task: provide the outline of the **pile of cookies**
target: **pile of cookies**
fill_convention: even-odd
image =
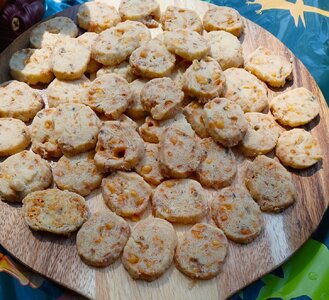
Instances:
[[[297,196],[291,175],[284,166],[299,169],[310,167],[322,159],[318,140],[303,128],[291,129],[309,123],[319,114],[319,103],[315,96],[303,87],[287,91],[268,101],[267,86],[282,87],[292,78],[292,63],[261,46],[245,59],[239,38],[244,32],[243,20],[233,8],[210,5],[202,21],[196,11],[169,5],[162,14],[156,0],[122,0],[118,11],[104,0],[81,4],[77,16],[79,27],[88,31],[78,36],[80,30],[70,18],[56,17],[40,24],[33,29],[30,39],[32,48],[16,51],[8,62],[14,80],[0,87],[0,156],[7,157],[0,165],[0,196],[3,201],[23,203],[22,211],[25,222],[31,229],[67,235],[77,230],[77,252],[86,264],[101,267],[107,266],[122,256],[122,264],[133,278],[151,281],[161,276],[174,260],[177,268],[191,278],[208,279],[218,274],[227,252],[228,239],[238,243],[250,243],[261,233],[263,226],[262,212],[280,212],[293,203]],[[85,197],[100,186],[108,210],[90,215]],[[232,185],[238,173],[237,152],[250,158],[244,174],[245,187]],[[131,229],[124,217],[138,222],[151,203],[153,216],[140,221]],[[178,238],[172,223],[194,225]],[[152,38],[150,28],[160,27],[164,31]],[[44,95],[35,84],[47,84]],[[264,156],[274,150],[278,160]],[[271,113],[263,113],[269,107]],[[31,151],[25,150],[31,143]]]

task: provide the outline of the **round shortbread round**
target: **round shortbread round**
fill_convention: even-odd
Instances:
[[[105,74],[112,73],[116,74],[122,77],[127,80],[128,84],[129,83],[133,82],[136,78],[137,77],[133,74],[131,66],[130,66],[129,62],[125,61],[124,61],[120,63],[120,64],[112,66],[105,66],[98,70],[97,73],[97,77],[99,77]]]
[[[214,140],[222,144],[227,147],[232,147],[238,144],[242,139],[246,133],[248,128],[248,124],[246,119],[240,106],[227,99],[223,98],[216,98],[204,105],[204,113],[203,118],[208,132]]]
[[[133,172],[127,172],[117,171],[102,180],[102,192],[103,198],[106,204],[112,211],[121,216],[126,217],[132,217],[140,214],[145,211],[148,205],[152,192],[151,188],[144,180],[141,176]]]
[[[203,186],[217,189],[225,187],[231,184],[236,175],[237,171],[237,165],[235,157],[233,152],[229,148],[225,148],[215,142],[214,142],[212,138],[202,139],[202,146],[204,149],[206,154],[197,169],[196,174],[198,180]]]
[[[76,238],[77,250],[80,257],[86,264],[98,267],[105,267],[111,264],[117,260],[122,252],[124,247],[128,240],[131,231],[127,222],[120,217],[110,212],[104,212],[100,213],[98,212],[91,216],[82,226],[78,232]]]
[[[2,162],[0,166],[0,196],[2,200],[12,202],[21,202],[23,198],[33,191],[42,190],[50,186],[52,182],[52,175],[51,168],[48,162],[44,160],[38,155],[26,150],[23,151],[11,156]]]
[[[199,223],[194,225],[191,229],[185,232],[183,236],[179,239],[174,258],[176,267],[184,274],[194,279],[210,279],[216,276],[220,272],[222,264],[223,264],[227,253],[228,243],[223,231],[211,225],[203,223]]]
[[[313,165],[322,160],[322,152],[317,138],[313,136],[308,132],[303,129],[292,129],[292,130],[283,132],[279,137],[275,151],[276,155],[280,160],[283,165],[297,169],[302,169],[307,168]]]
[[[132,100],[125,113],[129,116],[134,119],[140,119],[146,116],[147,114],[141,102],[141,91],[144,86],[148,81],[147,79],[139,78],[130,83],[130,88],[132,92]]]
[[[154,216],[165,219],[170,222],[176,223],[191,224],[199,222],[207,215],[208,209],[208,204],[206,194],[199,182],[191,179],[174,179],[165,181],[158,186],[155,190],[152,199],[152,207]]]
[[[66,190],[85,196],[89,195],[91,191],[97,188],[101,185],[101,181],[103,177],[101,173],[97,169],[94,160],[94,152],[92,151],[69,157],[63,156],[60,158],[53,169],[54,183],[55,181],[56,186],[62,190]]]
[[[58,190],[59,189],[48,189],[43,191],[38,191],[31,193],[23,199],[22,213],[26,224],[33,230],[40,231],[44,231],[56,234],[62,234],[67,235],[77,230],[88,219],[89,213],[88,207],[84,198],[77,194],[71,192]]]
[[[295,127],[303,125],[308,123],[314,119],[318,115],[320,110],[320,106],[318,100],[310,91],[303,87],[300,87],[281,94],[272,99],[270,103],[270,108],[273,115],[276,120],[283,125],[287,125],[291,127]]]
[[[196,101],[192,101],[192,102],[185,107],[184,106],[183,112],[187,120],[191,125],[193,129],[201,138],[205,138],[209,137],[209,135],[204,122],[203,118],[203,114],[204,110],[203,109],[203,105],[199,103]]]
[[[257,204],[251,197],[247,191],[239,187],[228,187],[223,189],[215,195],[211,205],[211,215],[217,226],[223,230],[227,238],[238,243],[248,243],[254,240],[259,235],[262,230],[263,224],[263,220],[260,208]]]
[[[18,119],[8,118],[0,118],[0,156],[7,156],[12,155],[19,152],[23,150],[30,144],[31,140],[30,133],[28,128],[25,123]]]
[[[245,175],[245,184],[254,200],[259,204],[261,210],[267,212],[280,212],[292,204],[296,197],[296,190],[290,173],[278,162],[265,156],[262,155],[257,157],[254,161],[248,164]]]
[[[150,217],[141,221],[134,227],[131,235],[123,251],[122,262],[125,268],[134,279],[140,279],[148,281],[152,281],[158,278],[165,273],[172,263],[175,250],[177,243],[177,235],[172,225],[168,222],[162,219]]]

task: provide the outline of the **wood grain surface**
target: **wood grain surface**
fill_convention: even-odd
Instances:
[[[248,20],[243,20],[246,26],[245,33],[241,38],[245,56],[262,44],[277,53],[293,59],[293,80],[283,89],[269,89],[269,99],[287,89],[303,86],[309,89],[320,99],[321,107],[320,116],[304,127],[319,139],[324,157],[323,162],[303,171],[292,171],[298,195],[296,203],[281,214],[263,214],[265,221],[265,227],[259,238],[247,245],[241,245],[230,242],[227,260],[220,275],[209,281],[193,281],[183,275],[172,266],[161,278],[153,282],[135,281],[125,271],[120,260],[105,269],[92,268],[82,263],[77,254],[75,246],[75,234],[68,238],[30,231],[23,221],[19,204],[13,205],[0,201],[0,243],[21,262],[41,274],[89,298],[108,299],[224,299],[272,270],[284,262],[307,240],[318,225],[328,205],[329,197],[329,187],[328,182],[329,174],[328,143],[329,139],[328,110],[326,103],[316,83],[301,62],[279,41],[266,31]],[[8,72],[8,62],[13,52],[29,46],[29,30],[22,35],[0,55],[0,83],[11,79]],[[209,4],[195,0],[160,1],[162,11],[168,4],[195,9],[202,17]],[[87,199],[92,212],[106,209],[99,191],[94,191]],[[244,167],[244,158],[238,156],[240,172],[234,184],[241,184]],[[77,6],[58,14],[76,19]],[[178,234],[187,228],[176,226]],[[119,0],[113,0],[114,5],[118,6]],[[152,34],[159,32],[158,28]]]

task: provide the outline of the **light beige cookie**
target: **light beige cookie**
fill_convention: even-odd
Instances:
[[[238,37],[242,34],[244,27],[241,16],[240,16],[239,12],[234,9],[230,7],[210,5],[208,10],[205,14],[203,18],[203,23],[205,31],[212,31],[223,30],[233,34]]]
[[[86,76],[82,75],[79,79],[73,80],[60,80],[56,78],[49,84],[46,91],[49,107],[56,107],[62,104],[73,103],[81,103],[85,102],[88,96],[88,88],[90,84],[89,80]]]
[[[183,91],[187,94],[193,97],[197,97],[199,102],[205,103],[214,98],[220,96],[223,90],[225,82],[225,77],[218,63],[214,60],[208,57],[207,58],[199,61],[195,59],[192,64],[186,71],[184,75],[183,84]]]
[[[248,128],[248,124],[246,119],[240,106],[237,104],[224,98],[216,98],[204,105],[204,113],[203,118],[208,132],[214,140],[222,144],[227,147],[232,147],[238,144],[242,139],[246,133]]]
[[[194,225],[191,229],[185,232],[183,236],[179,239],[174,258],[175,264],[178,270],[179,270],[186,275],[194,279],[210,279],[216,276],[221,270],[222,264],[223,264],[227,253],[228,243],[223,231],[211,225],[204,223],[199,223]]]
[[[207,215],[208,209],[207,194],[198,181],[190,179],[173,179],[162,182],[155,190],[152,199],[152,207],[154,216],[161,218],[174,223],[193,224],[199,222]]]
[[[145,143],[144,145],[145,147],[145,151],[144,156],[135,167],[136,172],[144,178],[144,180],[153,185],[157,185],[161,183],[164,179],[163,175],[161,173],[159,162],[159,146],[156,144],[149,143]]]
[[[172,72],[169,76],[182,90],[183,87],[183,79],[184,74],[189,67],[190,67],[191,63],[190,61],[182,60],[182,61],[177,63],[174,68]]]
[[[94,154],[96,154],[92,151],[69,157],[63,155],[58,161],[53,169],[54,183],[55,181],[56,186],[62,190],[66,190],[85,196],[89,195],[91,191],[97,188],[101,185],[101,181],[103,177],[101,173],[97,169],[94,160]]]
[[[12,55],[9,62],[10,73],[13,78],[31,85],[34,85],[38,83],[47,83],[51,82],[54,77],[51,68],[50,60],[51,54],[51,50],[48,48],[44,48],[40,49],[25,49],[19,50]]]
[[[112,66],[105,66],[98,70],[97,73],[97,77],[99,77],[105,74],[112,73],[114,73],[122,77],[127,80],[128,84],[129,83],[133,82],[136,78],[137,77],[133,74],[132,69],[129,63],[130,62],[124,61],[120,63],[120,64]]]
[[[160,7],[158,3],[154,0],[121,0],[119,8],[119,12],[121,16],[122,20],[127,20],[138,21],[142,23],[151,28],[158,27],[158,23],[160,20]]]
[[[274,54],[272,51],[264,47],[260,46],[254,52],[249,55],[245,61],[245,69],[250,72],[269,85],[273,87],[282,87],[285,85],[286,81],[292,79],[292,63],[285,58],[285,57]]]
[[[119,257],[130,235],[131,230],[127,222],[120,217],[110,212],[98,212],[91,216],[82,226],[78,232],[76,240],[78,254],[83,261],[84,262],[89,265],[99,267],[105,267],[116,261]]]
[[[217,225],[219,227],[223,230],[227,238],[238,243],[248,243],[254,240],[259,235],[262,230],[263,224],[263,218],[259,207],[247,191],[240,187],[228,187],[223,189],[215,195],[211,204],[211,214],[213,219]]]
[[[188,9],[175,6],[167,6],[166,10],[161,17],[162,29],[165,31],[173,31],[179,29],[189,29],[197,32],[201,34],[203,30],[203,25],[201,20],[199,16],[195,11]]]
[[[121,216],[126,217],[132,217],[140,214],[145,211],[148,205],[151,195],[152,191],[150,186],[146,183],[142,177],[136,173],[132,172],[127,172],[117,171],[102,180],[102,192],[103,198],[106,204],[112,211]]]
[[[322,152],[317,138],[313,136],[308,132],[303,129],[292,129],[292,130],[283,132],[279,137],[275,151],[276,155],[280,160],[283,165],[291,167],[297,169],[303,169],[311,166],[322,160]]]
[[[52,175],[51,168],[48,162],[44,160],[38,155],[26,150],[23,151],[11,156],[2,162],[0,166],[0,196],[2,200],[12,202],[21,202],[24,197],[33,191],[42,190],[50,186],[52,182]]]
[[[132,233],[123,251],[122,262],[125,268],[133,279],[142,279],[148,281],[152,281],[162,276],[170,266],[173,260],[174,253],[177,243],[177,235],[172,225],[168,222],[162,219],[149,217],[149,218],[139,222],[133,229]]]
[[[139,22],[131,21],[126,21],[100,33],[94,44],[92,48],[92,58],[106,66],[114,66],[126,60],[133,51],[139,47],[143,45],[151,39],[151,34],[149,30],[146,26]]]
[[[177,30],[166,32],[164,34],[164,42],[168,50],[173,53],[187,60],[192,61],[196,59],[201,59],[209,53],[210,49],[210,45],[206,39],[201,35],[193,30],[187,29],[175,29]]]
[[[96,147],[95,161],[97,166],[101,171],[106,172],[113,170],[130,170],[141,160],[144,154],[144,142],[133,127],[124,122],[116,121],[105,121],[100,130]]]
[[[55,17],[47,21],[41,23],[34,28],[31,33],[30,38],[30,42],[33,47],[37,48],[41,48],[48,45],[45,38],[47,34],[52,34],[52,38],[57,40],[63,37],[70,37],[75,38],[78,34],[78,29],[76,25],[70,18],[64,17]]]
[[[124,114],[122,114],[117,120],[124,123],[128,124],[128,125],[136,130],[138,130],[138,124],[133,120],[126,115]]]
[[[95,111],[99,113],[103,114],[107,117],[113,119],[117,119],[127,108],[131,101],[132,97],[132,93],[128,83],[125,79],[115,74],[106,74],[96,78],[90,85],[88,92],[88,100],[84,103],[89,106]]]
[[[233,152],[229,148],[225,148],[215,142],[214,142],[212,138],[202,139],[201,145],[204,149],[206,154],[197,169],[196,174],[198,180],[203,186],[218,189],[225,187],[231,184],[236,175],[237,171],[237,165],[235,157]]]
[[[223,70],[233,67],[241,67],[244,62],[242,45],[241,44],[237,37],[230,33],[225,31],[210,31],[205,37],[209,42],[210,46],[211,46],[209,55],[217,61]]]
[[[71,192],[58,190],[59,189],[49,189],[42,191],[38,191],[31,193],[23,199],[23,204],[22,211],[25,222],[32,230],[39,231],[44,231],[56,234],[60,234],[67,235],[77,230],[88,219],[89,211],[88,207],[84,198],[77,194]]]
[[[204,110],[203,109],[203,105],[199,103],[196,101],[192,101],[192,102],[185,107],[184,106],[183,112],[187,120],[191,125],[193,129],[201,138],[205,138],[209,137],[209,135],[204,122],[203,118],[203,114]]]
[[[139,78],[131,82],[129,86],[132,92],[132,100],[126,111],[127,115],[134,119],[140,119],[146,116],[147,112],[144,108],[141,102],[141,90],[142,90],[144,86],[148,81],[147,79]]]
[[[58,136],[58,143],[62,152],[67,155],[73,155],[91,150],[95,147],[100,126],[100,121],[97,116],[89,107],[82,104],[64,104],[57,107],[54,114],[55,128],[54,126],[55,136]]]
[[[174,54],[170,53],[162,42],[158,40],[151,40],[151,41],[137,49],[131,54],[129,62],[132,68],[134,74],[145,77],[151,78],[164,77],[169,75],[174,68],[176,59]]]
[[[248,127],[247,131],[245,135],[239,144],[239,148],[245,156],[254,156],[267,153],[274,149],[277,143],[279,136],[280,132],[280,128],[274,120],[272,116],[270,115],[258,113],[246,113],[245,117],[248,123]]]
[[[296,190],[290,173],[278,162],[263,155],[256,157],[254,161],[248,164],[245,175],[245,184],[254,200],[259,204],[261,210],[267,212],[280,212],[289,206],[295,201],[296,195]]]
[[[310,91],[303,87],[300,87],[281,94],[272,99],[270,103],[270,108],[273,115],[276,120],[283,125],[287,125],[293,127],[301,126],[308,123],[312,120],[318,115],[320,110],[320,106],[318,100]]]
[[[52,52],[51,59],[51,64],[50,62],[52,72],[55,74],[56,78],[63,80],[72,80],[80,78],[87,69],[87,66],[90,60],[91,50],[81,42],[76,39],[67,38],[63,41],[58,42],[55,46]]]
[[[176,84],[173,80],[167,77],[162,78],[157,78],[150,81],[145,84],[140,93],[141,102],[144,109],[151,114],[152,118],[156,120],[168,119],[173,117],[175,115],[180,111],[181,106],[184,96],[184,94],[180,88]]]
[[[268,104],[267,93],[267,89],[266,85],[255,76],[245,70],[241,68],[230,68],[226,70],[225,69],[224,73],[226,81],[225,87],[222,95],[226,98],[240,105],[240,106],[244,112],[261,112],[266,108]]]
[[[93,2],[84,3],[80,5],[77,14],[77,22],[80,27],[90,32],[94,32],[99,33],[105,30],[118,24],[121,20],[120,16],[117,10],[112,6],[102,2],[98,2],[92,1]]]

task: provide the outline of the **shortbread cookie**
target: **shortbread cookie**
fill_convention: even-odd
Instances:
[[[127,20],[138,21],[142,23],[151,28],[158,27],[158,23],[160,20],[160,7],[158,3],[154,0],[121,0],[119,8],[119,12],[121,16],[122,20]]]
[[[62,156],[62,152],[60,148],[58,143],[59,133],[55,133],[55,125],[54,116],[56,109],[54,108],[48,108],[38,112],[33,121],[31,127],[32,151],[42,156],[43,158],[58,157]]]
[[[30,143],[31,139],[28,127],[19,119],[7,118],[0,118],[0,156],[8,156],[19,152],[25,149]]]
[[[164,42],[168,50],[173,53],[187,60],[192,61],[196,59],[200,59],[209,53],[210,49],[210,45],[206,39],[201,35],[193,30],[187,29],[177,29],[177,30],[164,33]]]
[[[77,21],[79,26],[84,29],[90,32],[94,32],[99,33],[105,30],[118,24],[121,20],[120,16],[117,10],[112,6],[102,2],[98,2],[92,1],[93,2],[84,3],[80,5],[77,13]]]
[[[54,77],[51,68],[50,60],[51,54],[51,50],[48,48],[44,48],[40,49],[25,49],[19,50],[12,55],[9,62],[10,73],[13,78],[31,85],[34,85],[38,83],[47,83],[51,82]]]
[[[217,189],[225,187],[231,184],[237,172],[237,165],[235,157],[233,152],[229,148],[225,148],[215,142],[214,142],[212,138],[202,139],[202,144],[201,144],[204,149],[206,154],[197,169],[196,174],[198,180],[203,186]]]
[[[195,31],[201,34],[203,30],[202,22],[198,14],[194,11],[189,9],[173,6],[167,6],[166,10],[161,17],[162,29],[165,31],[173,31],[179,29],[187,29]]]
[[[129,239],[123,251],[122,262],[125,268],[134,279],[142,279],[148,281],[152,281],[160,277],[170,266],[173,260],[174,253],[177,243],[177,235],[172,225],[168,222],[162,219],[149,217],[145,220],[141,221],[135,226]]]
[[[245,135],[239,144],[239,148],[245,156],[254,156],[267,153],[274,149],[277,143],[279,136],[280,132],[280,128],[274,120],[272,116],[270,115],[258,113],[246,113],[245,117],[248,123],[248,127],[247,131]]]
[[[245,62],[245,69],[250,72],[269,85],[273,87],[282,87],[285,85],[286,81],[292,79],[292,63],[287,60],[286,58],[275,54],[270,50],[264,47],[260,46],[252,53],[248,57]]]
[[[130,170],[141,160],[144,154],[144,142],[133,127],[124,122],[116,121],[108,121],[103,123],[98,138],[96,149],[95,161],[97,166],[101,171],[106,172],[113,170]]]
[[[227,147],[232,147],[238,144],[239,141],[243,138],[246,133],[248,128],[248,124],[246,119],[240,106],[237,104],[224,98],[216,98],[204,105],[204,113],[203,118],[205,122],[207,130],[213,139]]]
[[[183,112],[186,117],[187,121],[190,123],[193,129],[201,138],[205,138],[209,137],[209,135],[204,122],[203,118],[203,114],[204,110],[203,109],[203,105],[199,103],[196,101],[192,101],[190,104],[185,107],[184,106]]]
[[[205,36],[209,43],[211,47],[209,55],[217,61],[223,70],[233,67],[238,67],[242,66],[244,62],[242,46],[240,42],[237,37],[225,31],[212,31]]]
[[[187,132],[180,129],[172,126],[164,130],[160,139],[160,148],[159,155],[160,167],[162,172],[166,177],[179,178],[185,178],[189,176],[194,172],[195,172],[200,162],[203,155],[203,152],[195,135],[188,134]]]
[[[263,225],[263,218],[259,207],[255,201],[251,197],[248,192],[240,187],[228,187],[223,189],[215,195],[211,204],[211,214],[213,219],[216,223],[224,232],[227,238],[238,243],[248,243],[255,239],[261,232]]]
[[[63,190],[66,190],[80,194],[82,196],[86,196],[91,193],[91,191],[99,187],[101,183],[103,177],[96,167],[94,160],[94,152],[92,151],[69,157],[63,155],[56,164],[53,170],[54,181],[57,187]]]
[[[174,54],[170,53],[167,49],[163,43],[157,40],[153,40],[135,50],[130,57],[130,64],[135,75],[151,78],[164,77],[169,75],[174,68],[176,59]]]
[[[116,26],[104,31],[100,33],[94,44],[92,48],[92,58],[106,66],[114,66],[122,62],[127,59],[132,52],[139,47],[143,45],[151,39],[151,34],[149,30],[146,26],[139,22],[129,21],[125,21],[127,22],[120,23]]]
[[[58,42],[54,48],[52,52],[51,59],[51,71],[55,74],[56,78],[63,80],[72,80],[80,78],[87,69],[87,66],[90,60],[90,49],[81,42],[76,39],[67,38],[63,41]]]
[[[21,202],[24,197],[33,191],[42,190],[50,186],[52,182],[52,175],[51,168],[48,162],[44,160],[38,155],[26,150],[23,151],[11,156],[1,163],[0,168],[0,196],[2,200],[13,202]]]
[[[273,115],[276,120],[283,125],[287,125],[293,127],[301,126],[308,123],[312,120],[318,115],[320,110],[320,106],[317,98],[310,91],[303,87],[301,87],[289,91],[279,95],[272,99],[270,103],[270,108]]]
[[[106,74],[95,79],[90,85],[88,92],[88,100],[84,103],[89,106],[95,111],[99,113],[103,114],[107,117],[113,119],[117,119],[127,108],[131,101],[132,97],[132,93],[128,83],[125,79],[115,74]]]
[[[216,276],[220,272],[222,264],[223,264],[227,253],[228,243],[223,231],[211,225],[204,223],[199,223],[194,225],[191,229],[185,232],[183,236],[179,239],[174,258],[175,264],[178,269],[179,270],[186,275],[194,279],[210,279]]]
[[[150,81],[145,84],[140,93],[141,102],[145,110],[150,113],[153,119],[158,120],[167,119],[171,118],[179,112],[184,97],[184,93],[172,79],[167,77],[163,78],[157,78]]]
[[[97,212],[88,219],[78,231],[76,241],[78,254],[83,261],[84,262],[89,265],[99,267],[105,267],[111,264],[118,259],[130,235],[131,230],[127,222],[119,216],[109,212]]]
[[[255,76],[245,70],[241,68],[230,68],[226,70],[225,69],[224,73],[226,81],[225,87],[222,95],[226,98],[240,105],[240,106],[244,112],[261,112],[266,108],[268,104],[267,93],[267,89],[266,85]]]
[[[133,172],[127,172],[117,171],[102,180],[102,192],[103,198],[106,204],[112,211],[121,216],[126,217],[132,217],[140,214],[145,211],[148,205],[152,192],[151,188],[144,180],[141,176]]]
[[[303,169],[311,166],[322,160],[322,152],[317,138],[313,136],[308,132],[303,129],[294,129],[292,130],[283,132],[279,137],[277,144],[276,151],[275,149],[276,155],[280,160],[283,165],[291,167],[297,169]]]
[[[64,104],[57,107],[54,116],[55,126],[54,128],[56,137],[58,135],[58,144],[63,153],[67,155],[74,155],[80,153],[85,152],[94,148],[96,144],[100,126],[100,121],[97,116],[89,107],[82,104]]]
[[[161,173],[159,162],[159,147],[157,144],[145,143],[145,151],[144,156],[136,166],[135,168],[136,172],[144,178],[144,180],[153,185],[157,185],[161,183],[164,179],[163,175]]]
[[[126,111],[127,115],[134,119],[140,119],[146,116],[147,112],[144,108],[141,102],[141,91],[144,86],[148,81],[147,79],[137,78],[139,79],[137,79],[130,83],[130,87],[132,94],[132,100]]]
[[[137,77],[133,74],[132,69],[129,63],[130,62],[124,61],[120,63],[120,64],[112,66],[105,66],[98,70],[97,73],[97,77],[99,77],[105,74],[112,73],[114,73],[122,77],[127,80],[128,84],[129,83],[133,82],[136,78]]]
[[[82,77],[78,79],[74,80],[60,80],[56,78],[49,84],[46,91],[49,107],[56,107],[62,104],[73,103],[81,103],[85,102],[88,96],[88,88],[90,84],[89,80],[86,76],[82,75]]]
[[[223,30],[228,32],[238,37],[242,34],[244,27],[241,17],[238,11],[230,7],[211,5],[205,14],[203,18],[203,23],[205,31],[212,31]]]
[[[254,200],[258,203],[262,211],[269,212],[280,212],[289,206],[294,202],[296,195],[296,190],[290,173],[278,162],[263,155],[261,155],[248,165],[245,175],[245,184]]]
[[[188,224],[193,224],[200,221],[207,215],[208,209],[208,204],[206,194],[199,182],[191,179],[171,179],[173,180],[168,180],[160,184],[156,189],[152,198],[152,207],[154,216],[165,219],[170,222]]]
[[[42,191],[38,191],[31,193],[23,199],[23,204],[22,211],[25,222],[32,230],[39,231],[44,231],[56,234],[60,234],[67,235],[75,231],[88,219],[89,213],[88,207],[84,198],[77,194],[71,192],[58,190],[59,189],[49,189]]]
[[[193,61],[192,65],[187,69],[184,75],[183,86],[183,91],[187,94],[193,97],[197,97],[199,101],[205,103],[214,98],[220,96],[223,90],[225,81],[225,77],[219,65],[215,60],[208,58],[200,61],[197,60]]]
[[[189,67],[190,67],[191,63],[190,61],[182,60],[182,61],[176,64],[172,72],[169,76],[182,90],[183,87],[183,79],[184,74]]]
[[[133,120],[126,115],[124,114],[122,114],[117,120],[124,123],[128,124],[128,125],[136,130],[138,129],[138,124]]]

